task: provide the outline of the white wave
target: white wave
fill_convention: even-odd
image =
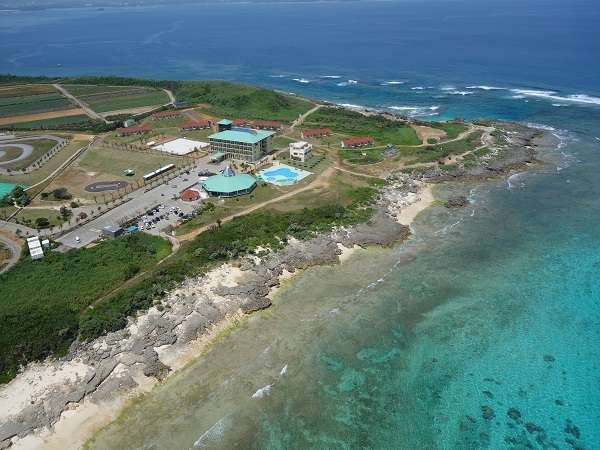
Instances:
[[[521,188],[525,187],[525,183],[521,181],[522,182],[519,182],[519,178],[524,174],[524,172],[520,172],[512,175],[507,179],[507,186],[509,190],[511,190],[516,187],[520,187]]]
[[[229,420],[227,415],[218,421],[199,437],[194,443],[192,448],[195,449],[204,448],[208,447],[212,443],[219,440],[223,437],[226,428],[229,424]]]
[[[523,95],[514,95],[510,97],[513,99],[523,99],[526,97]]]
[[[475,93],[471,91],[470,91],[448,90],[447,93],[451,95],[463,95],[461,96],[471,95]]]
[[[358,82],[357,80],[349,80],[345,81],[337,83],[337,86],[343,87],[351,85],[355,85],[359,83]]]
[[[585,94],[573,94],[565,96],[563,95],[558,95],[558,92],[554,91],[546,90],[520,89],[511,89],[511,92],[517,95],[522,96],[538,98],[562,102],[567,102],[587,104],[600,105],[600,97],[596,97]]]
[[[505,90],[506,88],[492,86],[480,85],[477,85],[473,86],[467,86],[466,89],[470,89],[473,90],[478,89],[486,91],[497,90]]]
[[[307,84],[311,82],[310,80],[303,78],[293,78],[293,81],[299,82],[300,83]]]
[[[411,90],[423,90],[426,88],[422,86],[414,86],[416,87],[412,87]]]
[[[338,106],[346,107],[347,108],[351,108],[360,109],[364,108],[363,106],[354,104],[346,103],[339,103]]]
[[[269,75],[270,78],[285,78],[285,75],[280,74],[277,74],[273,75]]]
[[[558,103],[552,103],[552,106],[557,107],[564,107],[569,106],[564,104]]]
[[[406,114],[411,117],[426,116],[431,116],[438,115],[439,106],[431,106],[427,107],[419,106],[389,106],[385,108],[395,111],[398,111]]]
[[[548,125],[530,122],[526,124],[528,127],[552,132],[556,131],[557,130],[553,127]]]
[[[381,83],[383,85],[400,85],[405,84],[405,81],[389,81]]]
[[[600,137],[596,137],[594,138],[598,141],[600,141]]]
[[[335,75],[321,75],[320,78],[329,79],[339,79],[343,77],[336,75]]]
[[[288,365],[286,364],[281,370],[280,372],[280,376],[284,376],[287,375],[288,371]]]
[[[253,394],[251,398],[263,398],[264,396],[268,396],[270,392],[273,385],[269,384],[259,389]]]
[[[358,84],[358,81],[357,80],[349,79],[348,82],[350,84]]]

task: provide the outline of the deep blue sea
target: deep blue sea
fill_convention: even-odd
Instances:
[[[326,449],[600,449],[600,41],[600,4],[596,1],[421,1],[267,5],[239,4],[0,13],[0,72],[55,75],[108,74],[177,79],[228,79],[257,84],[340,103],[385,108],[432,121],[457,116],[514,120],[544,128],[549,140],[539,156],[544,162],[531,171],[484,184],[455,184],[439,189],[440,197],[457,190],[468,194],[471,204],[465,209],[432,208],[418,218],[411,241],[395,248],[362,250],[341,266],[312,268],[294,278],[277,296],[273,309],[254,315],[212,347],[208,353],[128,409],[121,418],[98,435],[91,448],[185,449],[189,448]]]

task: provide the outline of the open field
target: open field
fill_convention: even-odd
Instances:
[[[103,113],[147,106],[156,106],[165,104],[169,102],[169,98],[164,91],[153,88],[132,86],[72,85],[66,84],[62,86],[74,96],[86,104],[93,110],[98,113]]]
[[[414,129],[404,123],[388,119],[384,117],[372,115],[367,116],[358,112],[352,111],[342,108],[322,108],[309,116],[303,124],[303,129],[318,128],[331,128],[334,132],[343,134],[349,136],[360,136],[364,135],[373,137],[376,141],[376,145],[384,145],[389,143],[397,145],[418,145],[422,143],[418,137]],[[326,138],[324,142],[331,142],[331,140]],[[337,146],[341,139],[337,137]]]
[[[3,293],[0,303],[0,321],[3,325],[3,331],[0,336],[0,382],[6,382],[15,375],[19,365],[32,360],[40,360],[52,354],[64,354],[78,333],[80,317],[96,299],[141,271],[152,267],[170,252],[170,244],[162,239],[139,233],[134,236],[108,241],[89,249],[76,250],[65,253],[47,252],[43,260],[35,261],[25,257],[6,273],[0,276],[0,288]]]
[[[86,191],[85,187],[92,183],[103,181],[124,181],[130,183],[134,183],[147,173],[167,164],[173,163],[180,166],[182,162],[179,158],[158,154],[137,152],[100,147],[91,147],[81,158],[76,161],[51,183],[45,190],[50,191],[64,186],[74,197],[91,200],[95,197],[99,198],[103,195]],[[129,178],[123,174],[123,170],[128,168],[135,169],[135,176]]]
[[[56,226],[66,222],[60,217],[58,208],[49,208],[45,209],[39,208],[25,208],[20,210],[12,221],[14,222],[21,223],[32,228],[36,228],[36,219],[41,218],[47,218],[51,226]]]
[[[7,117],[54,111],[68,110],[73,108],[74,105],[51,86],[47,85],[17,85],[15,86],[6,86],[0,88],[0,117]]]

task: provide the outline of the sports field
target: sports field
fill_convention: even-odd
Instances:
[[[154,88],[133,86],[72,85],[66,84],[62,86],[74,96],[86,104],[93,110],[98,113],[150,106],[156,106],[165,104],[169,102],[168,96],[162,91]]]
[[[49,139],[33,139],[29,140],[20,140],[13,143],[2,144],[0,147],[0,168],[4,169],[17,170],[24,169],[53,148],[59,142]]]

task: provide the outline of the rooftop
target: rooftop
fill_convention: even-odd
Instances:
[[[274,132],[269,131],[246,129],[248,128],[235,128],[237,129],[227,130],[210,135],[209,139],[229,141],[234,141],[249,144],[255,144],[275,134]]]
[[[207,192],[229,194],[241,191],[245,191],[251,189],[256,183],[256,179],[248,174],[226,175],[228,174],[219,174],[209,178],[201,184]]]
[[[233,122],[231,120],[227,119],[223,119],[218,122],[219,125],[232,125]]]

